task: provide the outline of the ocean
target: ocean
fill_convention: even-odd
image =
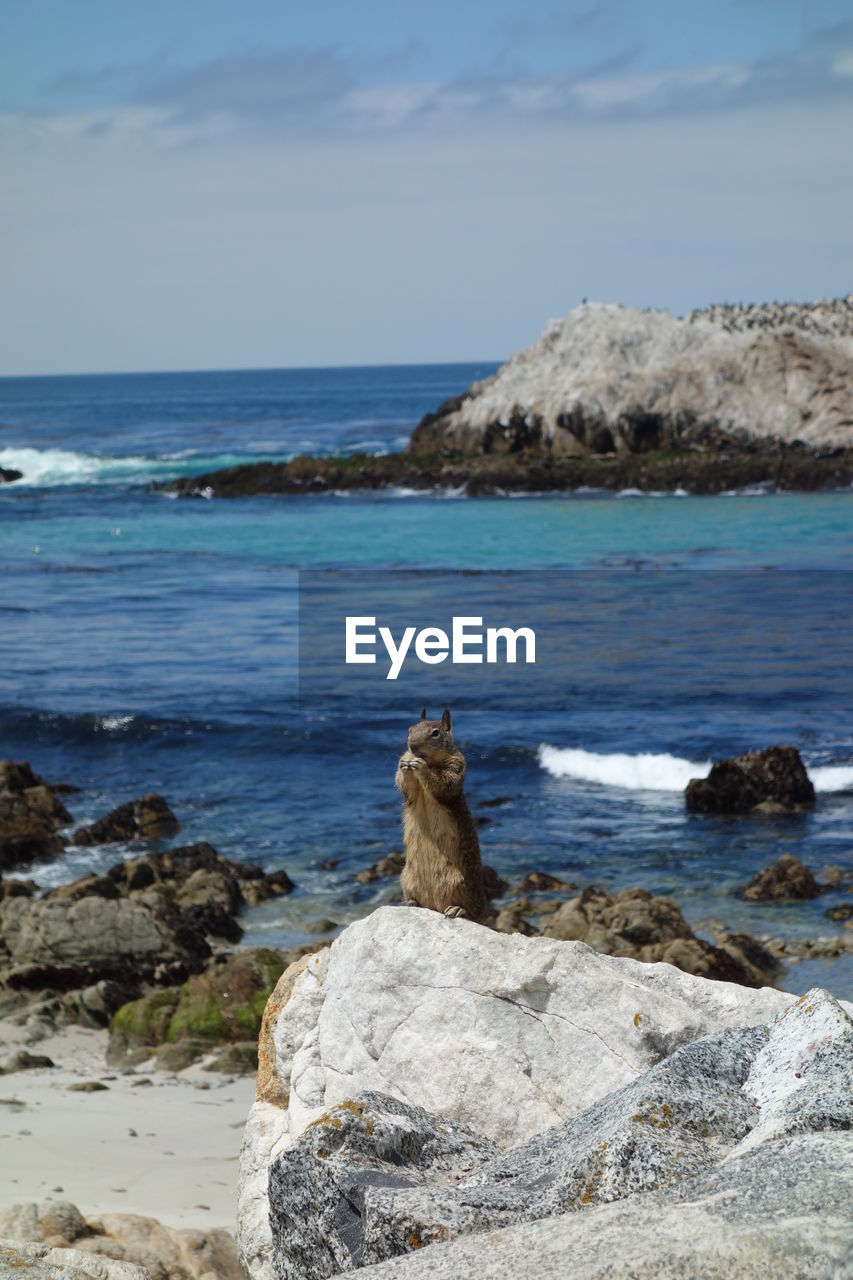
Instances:
[[[0,536],[5,580],[0,612],[0,756],[27,760],[48,779],[81,787],[68,801],[76,822],[88,821],[143,791],[162,791],[183,824],[175,843],[206,839],[226,856],[287,869],[298,889],[245,915],[246,945],[288,945],[315,938],[323,920],[342,926],[393,894],[394,883],[356,884],[354,874],[401,845],[394,764],[423,697],[437,716],[447,701],[468,762],[468,793],[481,825],[483,856],[510,882],[534,868],[613,891],[636,885],[675,897],[693,928],[710,938],[718,921],[750,932],[803,938],[840,932],[826,907],[852,899],[841,890],[795,906],[745,904],[735,890],[782,852],[796,852],[816,873],[833,864],[853,870],[853,665],[851,661],[853,493],[798,494],[738,493],[715,498],[627,493],[466,499],[457,494],[338,494],[229,500],[178,500],[151,487],[155,482],[254,459],[403,447],[419,416],[497,368],[496,364],[0,379],[0,467],[20,469],[24,479],[0,487]],[[340,615],[374,608],[425,627],[453,612],[535,624],[542,641],[535,669],[411,668],[395,683],[377,669],[342,671],[336,661]],[[799,747],[819,793],[814,812],[793,817],[722,820],[687,815],[682,787],[717,757],[788,741]],[[112,864],[125,848],[82,849],[18,872],[48,886]],[[782,984],[797,992],[816,982],[853,997],[853,958],[794,965]]]

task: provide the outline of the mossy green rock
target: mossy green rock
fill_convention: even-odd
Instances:
[[[199,1056],[198,1047],[206,1049],[221,1044],[235,1044],[257,1039],[266,1002],[285,966],[285,958],[269,948],[240,951],[214,957],[202,973],[190,977],[182,986],[159,991],[127,1004],[117,1011],[111,1022],[107,1061],[114,1066],[140,1060],[140,1053],[153,1053],[159,1046],[193,1042],[194,1057]]]

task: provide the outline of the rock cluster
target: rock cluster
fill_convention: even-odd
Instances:
[[[714,763],[706,779],[690,779],[685,791],[686,806],[690,812],[727,815],[738,815],[750,812],[780,813],[801,811],[815,803],[815,792],[798,751],[793,746],[775,746],[760,752],[753,752]]]
[[[515,453],[536,449],[557,455],[620,452],[636,453],[746,440],[802,441],[813,447],[849,448],[853,418],[853,331],[850,299],[802,307],[716,308],[681,319],[662,311],[640,311],[619,306],[587,303],[548,325],[536,344],[513,355],[493,377],[478,382],[422,420],[409,446],[417,454],[452,448],[474,454]]]
[[[246,1130],[241,1165],[238,1245],[253,1280],[276,1275],[280,1280],[337,1275],[341,1271],[394,1258],[389,1274],[564,1275],[566,1256],[581,1275],[602,1275],[593,1268],[595,1230],[609,1231],[610,1214],[642,1226],[635,1242],[630,1230],[608,1257],[606,1275],[800,1275],[796,1267],[807,1253],[816,1259],[814,1276],[832,1275],[845,1250],[853,1249],[853,1225],[842,1207],[853,1189],[853,1160],[847,1131],[853,1126],[849,1065],[853,1025],[847,1011],[824,991],[799,999],[681,974],[671,967],[601,956],[579,943],[505,935],[431,914],[384,907],[349,927],[329,950],[304,959],[283,975],[265,1022],[270,1056]],[[717,1236],[728,1231],[741,1247],[724,1254],[732,1269],[713,1270]],[[552,1269],[552,1239],[560,1238],[563,1270]],[[496,1240],[504,1269],[489,1270]]]
[[[109,1213],[87,1219],[73,1203],[61,1200],[14,1205],[0,1213],[0,1236],[15,1246],[24,1264],[30,1259],[45,1263],[44,1280],[58,1267],[64,1277],[79,1274],[114,1280],[244,1280],[232,1235],[223,1229],[199,1230],[169,1228],[153,1218],[133,1214]]]
[[[115,864],[104,876],[88,875],[37,897],[20,894],[0,902],[0,982],[9,991],[45,990],[76,991],[104,982],[121,985],[125,992],[145,982],[175,983],[200,970],[212,955],[210,936],[233,942],[243,936],[236,917],[243,904],[292,890],[292,883],[283,871],[267,875],[259,867],[227,861],[205,842],[151,854]]]
[[[779,961],[756,940],[744,935],[728,935],[718,947],[695,935],[683,917],[675,901],[664,897],[654,897],[645,889],[629,889],[612,896],[590,885],[581,895],[566,902],[548,917],[543,931],[546,937],[584,942],[603,954],[633,958],[648,962],[664,961],[690,974],[756,987],[770,984],[780,971]]]
[[[249,1042],[257,1033],[264,1002],[284,964],[296,955],[244,952],[231,970],[221,968],[221,947],[243,937],[237,918],[243,906],[292,891],[293,885],[284,871],[266,873],[257,866],[229,861],[204,842],[119,861],[103,875],[87,875],[37,897],[35,887],[19,880],[17,893],[0,899],[0,1013],[26,1020],[35,1037],[58,1020],[104,1027],[125,1004],[142,1000],[145,993],[162,1009],[162,1035],[150,1028],[161,1025],[147,1016],[128,1015],[127,1027],[144,1027],[144,1033],[127,1035],[124,1051],[154,1052],[164,1040],[193,1042],[179,1051],[192,1058],[214,1043]],[[248,995],[240,1035],[227,1019],[209,1017],[207,1030],[200,1029],[199,1019],[178,1017],[178,1007],[192,1009],[198,992],[205,993],[211,1010],[217,1008],[211,992],[228,976]],[[243,1051],[243,1070],[254,1061],[252,1052]],[[197,986],[184,989],[195,975]]]

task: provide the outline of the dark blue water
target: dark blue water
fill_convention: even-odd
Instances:
[[[377,369],[0,380],[0,465],[21,468],[25,479],[0,490],[0,544],[5,582],[0,607],[0,755],[29,759],[39,772],[83,787],[70,806],[81,822],[144,790],[162,790],[182,821],[181,840],[208,838],[226,855],[288,868],[299,891],[250,915],[247,941],[298,941],[311,918],[352,919],[395,887],[356,887],[352,874],[399,845],[399,806],[392,775],[405,730],[425,698],[437,712],[449,701],[468,760],[470,799],[490,821],[481,830],[485,858],[510,878],[535,866],[614,889],[636,884],[673,895],[697,928],[722,920],[755,933],[828,934],[841,929],[822,915],[843,893],[792,908],[745,906],[732,891],[782,851],[795,851],[814,868],[853,864],[853,732],[850,728],[853,494],[647,498],[582,496],[474,500],[406,495],[297,497],[238,501],[176,501],[150,490],[151,480],[251,458],[402,446],[417,418],[493,365]],[[396,686],[340,667],[337,631],[344,613],[370,605],[421,627],[469,611],[516,625],[533,618],[543,645],[535,669],[409,668]],[[797,744],[820,788],[817,808],[806,817],[720,822],[684,814],[683,783],[713,758],[778,741]],[[123,850],[70,850],[59,862],[30,870],[46,884],[110,864]],[[789,986],[820,979],[842,993],[853,991],[851,966],[837,962],[831,971],[794,970]],[[317,637],[299,682],[299,571],[304,633]],[[499,808],[481,807],[500,795],[511,799]]]

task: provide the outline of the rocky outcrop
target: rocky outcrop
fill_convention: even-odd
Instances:
[[[749,884],[742,890],[740,896],[748,901],[807,900],[819,896],[825,887],[818,884],[812,872],[795,855],[785,854],[769,867],[764,868],[756,873]]]
[[[583,942],[604,954],[650,962],[664,961],[690,974],[756,987],[770,984],[780,971],[779,961],[755,939],[730,936],[718,947],[696,936],[684,919],[675,900],[654,896],[644,889],[629,889],[612,896],[590,885],[581,895],[566,902],[547,918],[543,933],[548,937]]]
[[[736,441],[716,437],[700,445],[639,453],[597,454],[558,454],[537,448],[515,453],[464,454],[436,445],[433,452],[379,455],[356,454],[346,457],[298,457],[286,463],[261,462],[180,478],[154,486],[182,497],[216,498],[386,490],[400,488],[429,492],[457,491],[473,497],[511,493],[565,492],[594,489],[607,491],[636,490],[655,492],[680,490],[696,494],[717,494],[760,485],[775,490],[802,491],[847,488],[853,483],[853,448],[826,450],[793,443],[783,448],[775,441]]]
[[[777,813],[798,812],[815,803],[815,793],[798,751],[793,746],[775,746],[760,752],[752,752],[727,760],[715,762],[707,778],[690,780],[685,791],[685,799],[688,810],[696,813],[738,815],[753,812]]]
[[[155,1219],[136,1214],[108,1213],[87,1219],[73,1203],[61,1201],[15,1204],[0,1214],[0,1236],[14,1237],[19,1250],[25,1241],[51,1249],[50,1265],[72,1269],[79,1267],[91,1276],[108,1280],[139,1280],[140,1276],[160,1280],[244,1280],[237,1257],[234,1239],[227,1231],[217,1228],[205,1231],[169,1228]]]
[[[12,468],[6,468],[0,467],[0,484],[5,483],[9,483],[21,479],[23,475],[22,471]]]
[[[492,1232],[519,1223],[581,1215],[599,1206],[639,1198],[652,1216],[660,1205],[677,1204],[729,1179],[726,1164],[736,1161],[742,1195],[768,1160],[778,1166],[792,1142],[806,1134],[799,1159],[804,1167],[809,1149],[822,1150],[821,1138],[853,1129],[853,1099],[849,1087],[849,1064],[853,1046],[853,1021],[829,994],[816,989],[763,1025],[726,1030],[682,1046],[627,1085],[567,1120],[503,1152],[447,1119],[382,1094],[362,1093],[329,1110],[274,1160],[269,1174],[274,1271],[281,1280],[317,1280],[466,1236],[480,1236],[487,1254]],[[853,1190],[853,1152],[849,1140],[831,1181]],[[634,1275],[631,1241],[607,1261],[614,1274]],[[799,1189],[788,1180],[782,1203],[798,1209]],[[853,1220],[833,1242],[853,1247]],[[536,1257],[529,1257],[521,1274],[537,1275]],[[777,1274],[769,1267],[755,1267],[752,1274]],[[769,1264],[776,1250],[773,1245],[764,1253]]]
[[[119,842],[154,840],[175,834],[180,828],[177,820],[163,796],[156,793],[147,793],[143,796],[119,806],[103,817],[87,827],[80,828],[74,833],[73,844],[80,846],[88,846]]]
[[[480,381],[421,421],[409,446],[417,454],[451,449],[474,454],[545,451],[555,455],[619,452],[639,453],[743,440],[802,442],[816,448],[848,448],[853,438],[853,296],[843,299],[806,305],[708,309],[683,319],[664,313],[588,302],[547,326],[538,342],[512,356],[493,377]]]
[[[31,862],[52,858],[63,852],[64,843],[59,833],[60,828],[71,822],[71,816],[61,801],[57,790],[51,787],[31,769],[29,762],[0,761],[0,871]]]
[[[386,1094],[504,1148],[526,1141],[631,1084],[681,1046],[724,1029],[761,1025],[794,1003],[794,996],[768,989],[757,990],[687,975],[674,967],[600,955],[581,943],[505,935],[466,921],[448,921],[432,912],[384,906],[346,929],[331,947],[308,958],[298,975],[283,974],[274,1026],[266,1025],[275,1060],[267,1060],[264,1088],[249,1117],[242,1150],[238,1240],[242,1258],[254,1280],[270,1276],[271,1239],[268,1226],[267,1186],[270,1164],[296,1143],[308,1126],[364,1092]]]
[[[292,891],[293,885],[284,871],[266,873],[257,866],[229,861],[205,841],[163,852],[149,853],[113,865],[105,875],[87,875],[38,897],[20,894],[0,900],[0,1011],[9,1012],[34,998],[52,997],[52,1016],[104,1027],[120,1006],[141,996],[146,986],[174,986],[203,971],[213,955],[211,941],[236,943],[243,935],[237,918],[243,906]],[[255,1026],[243,1038],[257,1034]]]
[[[183,985],[153,992],[118,1009],[111,1021],[107,1063],[118,1067],[136,1064],[158,1052],[157,1066],[179,1071],[219,1045],[256,1045],[265,1005],[285,967],[285,957],[272,949],[253,949],[214,957],[202,972],[189,978]],[[257,1050],[239,1059],[233,1056],[221,1064],[225,1070],[238,1066],[238,1075],[257,1070]]]

